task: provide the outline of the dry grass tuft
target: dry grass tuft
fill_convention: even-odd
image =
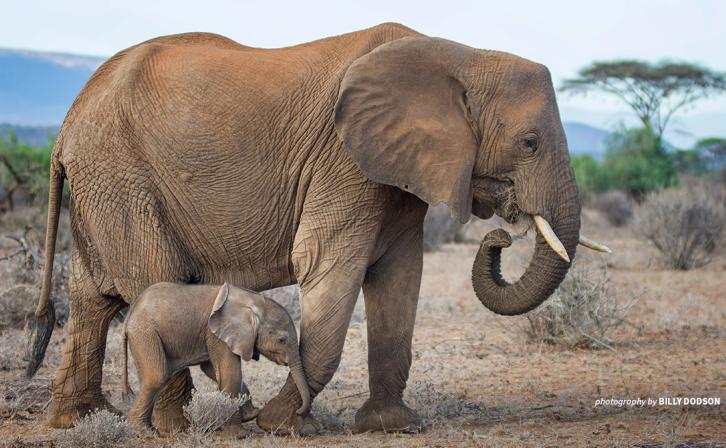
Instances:
[[[184,406],[184,414],[190,424],[189,428],[189,432],[195,435],[199,436],[208,434],[221,428],[234,414],[239,408],[249,397],[242,397],[234,398],[227,394],[220,391],[201,391],[195,390],[189,403]]]
[[[628,313],[638,300],[642,293],[634,292],[630,300],[624,305],[619,305],[611,285],[606,264],[586,266],[574,263],[565,279],[549,300],[539,308],[526,315],[527,321],[525,331],[530,341],[570,347],[593,348],[611,347],[609,333],[623,323]]]
[[[56,440],[56,446],[60,448],[104,448],[112,446],[122,446],[132,438],[132,432],[126,419],[106,410],[99,410],[86,416],[77,423],[74,427],[63,432]]]
[[[710,262],[712,253],[722,232],[726,216],[725,199],[723,194],[698,185],[693,185],[682,188],[665,190],[647,196],[636,212],[638,231],[659,250],[666,264],[675,269],[686,270],[702,266]]]

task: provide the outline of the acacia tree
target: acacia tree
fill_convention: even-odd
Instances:
[[[726,168],[726,138],[711,137],[713,138],[705,138],[698,141],[694,146],[694,150],[700,152],[707,152],[711,163],[711,169]]]
[[[578,93],[597,91],[609,93],[618,97],[633,109],[645,127],[649,129],[660,139],[674,113],[708,96],[726,91],[726,74],[713,71],[697,64],[668,62],[651,63],[634,60],[620,60],[607,62],[595,62],[579,71],[578,77],[565,80],[560,90],[565,92]]]

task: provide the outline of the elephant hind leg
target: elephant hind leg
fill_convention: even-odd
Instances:
[[[129,412],[129,423],[138,431],[152,430],[152,414],[156,398],[170,378],[166,357],[162,343],[153,330],[141,335],[137,333],[129,337],[129,343],[138,372],[139,378],[139,392]]]
[[[57,370],[53,384],[52,400],[48,412],[48,422],[52,427],[65,428],[72,426],[77,419],[97,409],[105,409],[118,413],[102,394],[101,388],[102,378],[102,371],[108,327],[113,318],[126,304],[122,300],[102,295],[79,259],[78,254],[74,252],[70,286],[69,318],[66,328],[67,338],[64,349],[62,362]]]

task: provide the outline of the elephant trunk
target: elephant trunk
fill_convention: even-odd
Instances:
[[[309,387],[303,367],[299,352],[299,348],[294,327],[291,331],[292,335],[288,348],[288,362],[291,375],[296,385],[302,399],[302,404],[298,410],[296,411],[298,415],[303,415],[309,412],[311,403],[311,395]]]
[[[527,269],[517,282],[510,284],[503,279],[501,273],[501,250],[511,245],[511,236],[502,229],[496,229],[485,236],[481,244],[472,268],[472,282],[476,295],[485,307],[498,314],[505,315],[516,315],[523,314],[537,307],[552,294],[564,278],[571,263],[564,258],[573,259],[579,238],[580,216],[579,203],[575,192],[552,213],[551,230],[561,242],[566,254],[561,250],[559,255],[553,248],[551,235],[546,231],[548,226],[544,224],[544,229],[538,225],[534,254]]]

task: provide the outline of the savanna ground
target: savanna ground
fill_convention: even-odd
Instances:
[[[573,348],[530,342],[525,335],[526,318],[496,316],[480,305],[472,290],[470,276],[472,262],[478,247],[476,243],[448,244],[426,255],[413,347],[414,360],[404,399],[428,421],[427,431],[417,435],[387,434],[350,434],[354,415],[367,396],[366,327],[363,300],[359,301],[349,329],[342,361],[333,380],[315,401],[313,412],[325,424],[326,434],[312,438],[276,437],[259,432],[253,422],[245,424],[248,436],[242,439],[218,434],[210,436],[216,446],[468,446],[726,446],[726,406],[668,406],[640,407],[594,406],[598,398],[719,397],[726,400],[726,248],[722,242],[710,264],[690,271],[675,271],[662,267],[653,248],[636,237],[631,227],[609,227],[597,211],[586,209],[583,213],[583,232],[595,239],[608,243],[615,253],[604,255],[578,250],[578,264],[607,263],[612,289],[623,304],[634,295],[641,297],[628,316],[626,324],[615,330],[608,348],[593,349]],[[44,423],[52,375],[59,362],[65,337],[63,329],[55,329],[43,366],[34,380],[23,379],[25,336],[22,328],[7,325],[0,335],[0,392],[2,396],[1,446],[52,446],[62,431],[48,428]],[[261,406],[281,388],[288,370],[263,359],[242,366],[256,405]],[[125,412],[129,407],[119,398],[122,369],[121,325],[114,323],[109,333],[104,373],[104,388],[112,403]],[[505,255],[505,271],[511,278],[523,270],[532,242],[522,238]],[[26,215],[4,215],[0,235],[20,235],[28,213],[42,230],[42,212],[25,211]],[[126,442],[132,445],[159,446],[192,446],[192,440],[182,437]],[[478,221],[463,231],[471,239],[480,238],[492,225]],[[214,384],[193,367],[195,386],[200,389],[214,389]],[[0,254],[14,252],[16,245],[12,240],[2,239]],[[42,235],[32,232],[28,237],[41,242]],[[68,248],[67,235],[59,244]],[[131,368],[132,387],[137,378]]]

